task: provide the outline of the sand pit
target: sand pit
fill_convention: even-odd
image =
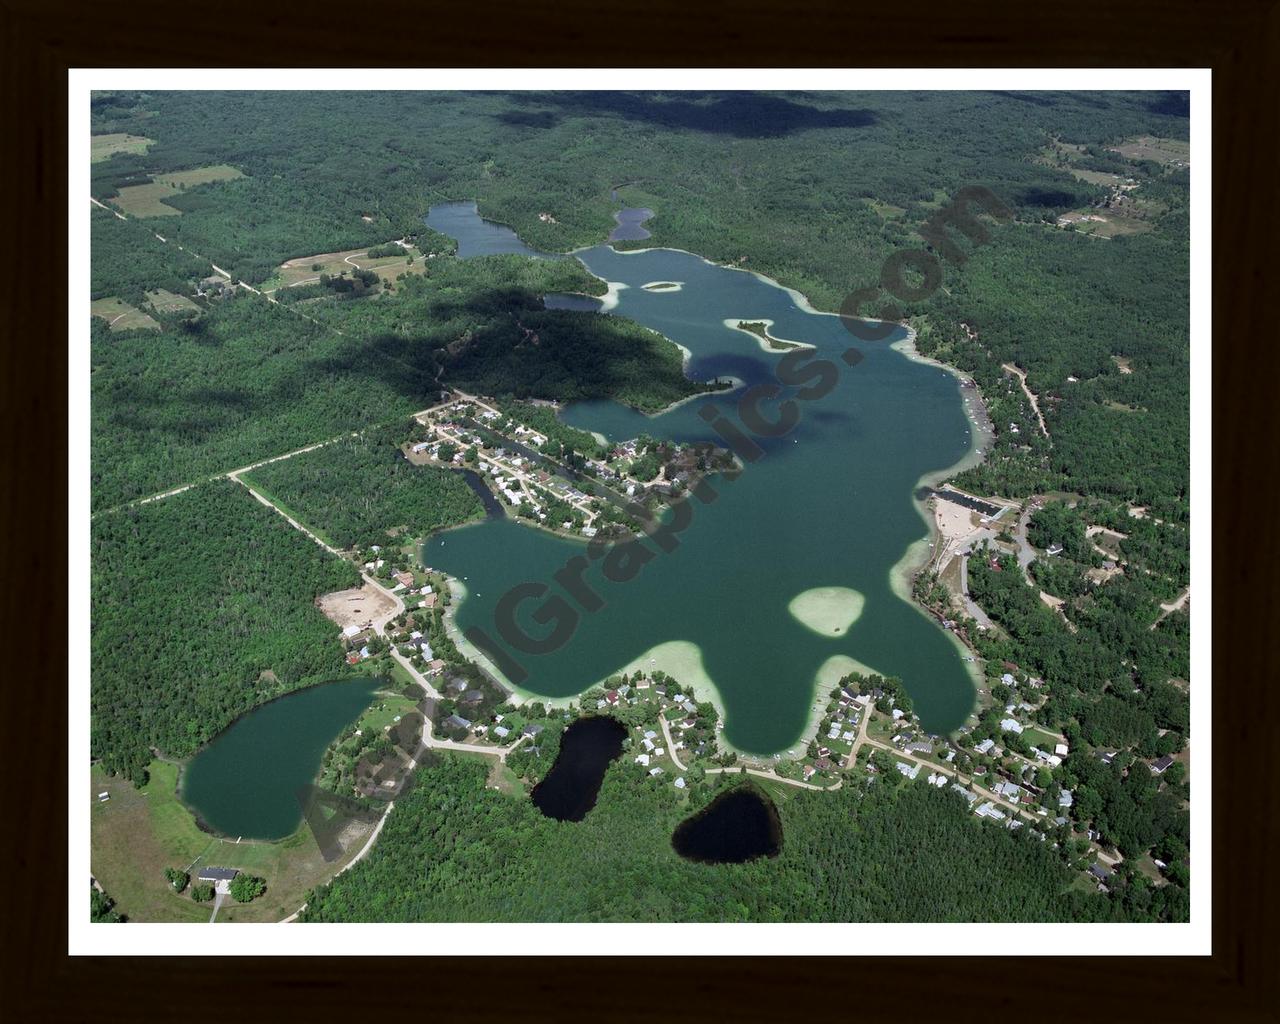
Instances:
[[[860,616],[864,603],[864,597],[858,591],[843,587],[830,586],[811,589],[798,595],[790,602],[788,609],[797,620],[817,634],[830,638],[843,636]]]
[[[352,625],[363,627],[370,625],[374,619],[385,617],[395,609],[395,603],[383,593],[369,585],[358,588],[339,591],[324,595],[316,599],[316,604],[328,618],[342,628]]]

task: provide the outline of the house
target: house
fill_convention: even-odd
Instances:
[[[543,730],[543,726],[536,724],[527,724],[522,731],[522,736],[527,736],[531,738],[536,738]]]
[[[663,774],[663,769],[659,767],[650,768],[649,775],[655,777]]]
[[[606,692],[605,697],[606,702],[611,706],[616,706],[619,699],[619,695],[617,690],[610,690]]]
[[[1053,556],[1061,554],[1064,549],[1061,544],[1053,543],[1046,549],[1046,554]]]
[[[635,682],[636,688],[641,690],[650,688],[651,684],[647,678],[642,677]]]
[[[679,789],[683,789],[687,787],[686,786],[685,780],[683,777],[679,777],[674,781],[674,786]]]
[[[951,788],[960,794],[970,806],[977,800],[977,796],[963,786],[958,783],[952,783]]]
[[[978,753],[987,754],[995,745],[995,740],[988,738],[977,744],[975,748]]]
[[[1110,880],[1111,873],[1096,862],[1088,868],[1088,873],[1100,882],[1104,883]]]
[[[1061,808],[1070,808],[1073,804],[1074,800],[1072,791],[1064,789],[1060,791],[1058,799],[1058,806]]]
[[[1153,773],[1158,775],[1164,773],[1174,762],[1174,758],[1170,756],[1166,755],[1151,763],[1150,768]]]
[[[817,771],[817,769],[813,765],[807,764],[802,768],[803,781],[809,781]]]
[[[413,453],[417,454],[423,452],[430,446],[428,442],[423,442],[413,445],[412,449]]]
[[[650,763],[650,757],[648,753],[638,755],[635,759],[635,763],[648,767]]]
[[[1002,820],[1007,816],[995,807],[990,801],[983,803],[976,808],[974,813],[980,817],[990,818],[993,820]]]
[[[1003,731],[1019,734],[1023,732],[1023,727],[1015,720],[1011,718],[1007,718],[999,722]]]
[[[509,735],[510,731],[506,726],[497,725],[492,730],[494,735],[504,739]]]
[[[449,728],[465,730],[470,730],[472,726],[472,722],[456,714],[448,716],[444,723]]]
[[[109,792],[100,792],[97,797],[100,802],[107,802],[110,798]]]
[[[1118,751],[1098,751],[1097,754],[1104,764],[1110,765],[1113,761]]]
[[[433,594],[427,594],[422,600],[420,604],[421,608],[431,609],[435,607],[437,602],[437,595]]]
[[[202,882],[208,882],[213,884],[216,892],[222,895],[227,895],[230,891],[230,883],[240,873],[238,869],[210,866],[200,869],[197,875],[197,879]]]
[[[474,704],[479,703],[484,700],[484,695],[483,691],[471,689],[464,692],[459,699],[461,703],[468,704]]]
[[[921,769],[918,763],[909,764],[905,762],[899,761],[895,763],[897,770],[904,776],[909,779],[915,779]]]
[[[994,791],[1012,803],[1018,803],[1022,793],[1022,788],[1009,781],[1005,781],[996,785]]]
[[[651,752],[655,749],[655,745],[652,739],[646,737],[642,739],[642,744],[647,752]]]
[[[925,741],[916,741],[907,744],[905,748],[905,752],[914,752],[918,753],[931,754],[933,750],[932,744]]]
[[[1060,743],[1055,745],[1054,750],[1054,754],[1064,758],[1069,755],[1069,746],[1065,743]]]

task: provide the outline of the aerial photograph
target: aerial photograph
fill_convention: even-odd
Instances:
[[[351,89],[330,89],[94,89],[88,103],[88,201],[77,191],[72,215],[87,218],[89,317],[71,321],[85,367],[89,629],[67,624],[86,654],[87,767],[76,742],[71,795],[87,819],[90,923],[249,924],[405,923],[1189,923],[1191,915],[1191,162],[1189,91]],[[71,912],[84,921],[80,874]]]

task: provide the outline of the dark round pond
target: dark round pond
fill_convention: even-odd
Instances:
[[[781,851],[782,831],[776,808],[768,798],[751,786],[739,786],[713,800],[705,809],[681,823],[673,833],[672,844],[678,854],[687,859],[710,864],[741,863],[763,856],[774,857]]]
[[[608,764],[621,753],[627,729],[609,716],[592,716],[575,721],[562,735],[559,754],[550,772],[532,791],[531,798],[544,815],[563,821],[581,821],[595,804]]]

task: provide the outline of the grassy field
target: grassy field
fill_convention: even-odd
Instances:
[[[277,843],[237,843],[201,833],[192,815],[176,796],[178,766],[157,761],[150,764],[151,782],[139,791],[126,780],[108,776],[97,767],[92,769],[88,797],[91,801],[92,872],[117,903],[117,909],[134,921],[207,922],[213,905],[194,903],[187,893],[176,894],[163,877],[166,866],[187,870],[194,876],[200,866],[212,865],[236,868],[266,879],[266,893],[245,906],[228,899],[218,914],[217,922],[279,921],[299,908],[311,888],[327,880],[364,845],[369,828],[348,840],[347,853],[336,862],[326,864],[306,824],[291,836]],[[105,803],[96,798],[101,791],[111,795]]]
[[[297,258],[282,264],[273,277],[264,284],[262,290],[271,291],[314,282],[323,274],[334,276],[344,273],[350,274],[354,269],[372,270],[378,273],[384,282],[392,281],[402,273],[424,273],[427,262],[416,249],[409,249],[405,254],[371,259],[367,257],[368,248]],[[410,252],[414,255],[414,261],[411,265],[405,261]]]
[[[1129,159],[1154,161],[1166,165],[1177,163],[1190,164],[1190,143],[1187,141],[1149,136],[1142,136],[1112,148],[1116,152]]]
[[[236,179],[245,176],[237,168],[224,164],[176,172],[170,172],[153,176],[153,181],[169,186],[173,190],[181,191],[191,187],[214,182]]]
[[[113,296],[92,301],[90,310],[92,315],[107,320],[112,331],[120,331],[138,329],[161,329],[160,324],[143,312]]]
[[[154,144],[154,140],[125,133],[112,133],[91,136],[91,162],[95,163],[107,160],[117,153],[143,154]]]
[[[166,185],[154,181],[143,185],[121,187],[116,197],[111,198],[109,202],[128,216],[139,217],[178,216],[182,212],[166,204],[161,200],[176,194],[176,190]]]
[[[184,296],[173,293],[163,289],[147,292],[149,303],[157,312],[175,312],[189,309],[198,311],[200,307],[190,299]]]
[[[172,172],[154,177],[148,184],[121,187],[117,196],[108,201],[129,216],[142,217],[173,216],[181,215],[181,211],[166,204],[164,200],[195,186],[242,177],[242,173],[230,165],[216,165],[179,172]]]

